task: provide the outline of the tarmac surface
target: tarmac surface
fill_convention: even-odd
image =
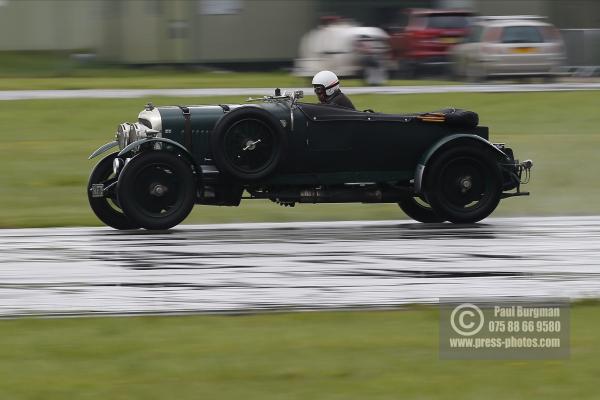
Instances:
[[[121,232],[106,228],[0,229],[0,313],[1,317],[124,314],[257,312],[277,310],[348,308],[383,308],[415,303],[434,303],[441,297],[552,296],[575,299],[600,297],[600,217],[560,217],[556,218],[490,218],[476,225],[424,224],[401,221],[186,225],[164,232],[135,231]]]
[[[91,89],[57,90],[10,90],[0,91],[0,100],[62,99],[79,98],[146,98],[153,96],[186,97],[272,95],[274,88],[198,88],[196,89]],[[600,82],[566,82],[562,83],[536,84],[484,84],[412,86],[343,87],[343,91],[348,94],[411,94],[434,93],[458,93],[529,92],[600,90]],[[305,93],[312,93],[312,88],[303,88]]]

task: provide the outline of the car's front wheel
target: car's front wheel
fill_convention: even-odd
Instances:
[[[501,171],[493,155],[484,149],[468,147],[458,147],[447,150],[434,160],[427,172],[426,181],[426,198],[435,212],[449,221],[456,223],[472,223],[480,221],[490,215],[495,209],[500,201],[502,190]]]
[[[127,163],[120,175],[117,187],[117,191],[121,205],[126,215],[133,221],[143,228],[157,230],[168,229],[180,223],[188,216],[195,202],[196,188],[196,180],[189,164],[176,155],[171,153],[159,151],[151,151],[138,155]]]
[[[409,217],[419,222],[426,223],[441,223],[445,221],[445,219],[437,214],[431,207],[430,205],[419,197],[409,194],[402,197],[398,204],[404,213]]]
[[[120,230],[137,229],[139,226],[126,217],[121,208],[116,196],[115,187],[117,179],[113,172],[113,162],[118,153],[113,153],[102,159],[94,168],[90,176],[87,187],[87,193],[90,206],[97,217],[104,223],[109,226]],[[104,193],[101,197],[94,196],[95,187],[101,188]]]

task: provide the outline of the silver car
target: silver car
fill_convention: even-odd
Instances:
[[[540,76],[552,78],[557,76],[559,67],[564,63],[565,57],[564,43],[558,30],[542,17],[530,16],[510,16],[508,17],[480,17],[476,19],[471,27],[470,32],[463,42],[453,48],[451,55],[455,75],[474,81],[484,80],[490,77],[531,77]]]

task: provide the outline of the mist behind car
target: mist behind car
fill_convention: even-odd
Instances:
[[[558,70],[565,60],[565,50],[563,41],[559,31],[542,17],[534,16],[513,16],[499,17],[479,17],[472,25],[469,34],[464,41],[453,49],[451,57],[454,63],[454,73],[459,77],[474,81],[482,81],[488,78],[497,77],[544,77],[552,79],[559,74]]]

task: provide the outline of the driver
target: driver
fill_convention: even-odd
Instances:
[[[312,83],[315,92],[321,104],[329,104],[348,108],[355,109],[354,105],[346,95],[341,92],[338,78],[332,71],[320,71],[313,78]]]

